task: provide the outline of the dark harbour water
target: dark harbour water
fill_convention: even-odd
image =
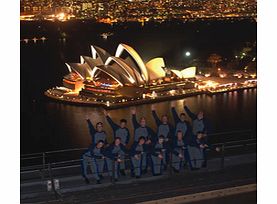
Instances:
[[[183,66],[187,63],[183,52],[190,50],[193,58],[205,59],[210,54],[215,52],[227,58],[233,55],[234,51],[244,46],[246,42],[256,42],[256,23],[247,21],[238,22],[198,22],[183,24],[153,24],[142,27],[137,24],[130,24],[110,26],[88,22],[52,23],[39,22],[21,23],[21,39],[46,36],[48,39],[44,42],[30,43],[26,44],[22,42],[20,47],[21,55],[21,68],[20,72],[21,76],[21,150],[21,154],[77,147],[85,147],[90,143],[90,139],[85,118],[88,113],[93,122],[102,121],[107,132],[111,136],[111,129],[106,122],[103,116],[103,110],[99,108],[68,105],[45,100],[43,93],[46,89],[61,84],[63,75],[67,74],[67,69],[63,62],[79,62],[79,55],[90,55],[89,45],[94,44],[104,48],[114,54],[118,42],[123,42],[134,47],[145,61],[158,56],[164,57],[167,65],[172,66]],[[251,90],[238,91],[210,96],[203,95],[186,98],[187,104],[194,112],[202,108],[211,121],[215,132],[232,130],[249,129],[256,130],[257,120],[257,96],[256,89]],[[146,116],[150,126],[154,128],[154,122],[151,113],[151,105],[141,105],[137,107],[138,116]],[[124,117],[130,122],[130,108],[110,111],[111,116],[116,121]],[[170,107],[170,102],[162,102],[155,105],[159,114],[168,113],[171,120]],[[98,35],[103,32],[111,32],[115,33],[106,41]],[[182,111],[182,100],[176,100],[177,111]],[[62,32],[66,33],[66,41],[60,40]],[[130,123],[128,128],[133,131]]]

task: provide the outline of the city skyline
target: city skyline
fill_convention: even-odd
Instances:
[[[104,0],[94,0],[90,1],[86,0],[71,0],[59,1],[49,0],[45,1],[37,0],[20,0],[20,20],[55,20],[64,21],[72,19],[88,19],[95,20],[99,22],[110,23],[133,21],[145,22],[146,21],[163,21],[173,19],[185,20],[199,18],[235,18],[239,17],[244,18],[256,18],[257,14],[257,4],[256,0],[245,0],[241,1],[237,0],[206,0],[200,1],[190,0],[186,1],[168,0],[152,1],[154,0],[130,0],[118,1],[114,0],[110,1]]]

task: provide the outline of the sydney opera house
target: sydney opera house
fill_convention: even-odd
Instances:
[[[187,89],[194,88],[194,84],[196,71],[196,67],[191,67],[181,70],[167,68],[163,58],[154,58],[145,63],[143,61],[139,54],[131,47],[125,44],[119,44],[114,55],[109,54],[106,50],[96,46],[91,46],[91,56],[80,56],[80,63],[66,63],[69,72],[63,79],[63,86],[50,89],[46,92],[46,95],[58,99],[72,99],[72,97],[88,101],[92,100],[98,102],[110,102],[115,103],[130,100],[134,100],[157,97],[173,93],[173,92]]]

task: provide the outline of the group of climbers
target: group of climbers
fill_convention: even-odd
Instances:
[[[88,174],[88,168],[90,168],[93,176],[99,184],[103,178],[104,166],[105,166],[110,177],[117,181],[120,176],[126,176],[126,155],[128,155],[130,160],[130,170],[132,177],[140,178],[144,174],[151,168],[153,176],[161,175],[169,166],[174,172],[178,172],[187,165],[190,170],[197,170],[207,165],[207,158],[206,149],[211,147],[208,143],[208,136],[210,132],[210,126],[202,111],[197,114],[192,113],[184,102],[184,107],[185,113],[177,113],[173,103],[171,109],[174,121],[174,125],[170,123],[167,115],[162,115],[160,119],[157,114],[154,106],[152,106],[152,114],[157,127],[155,131],[147,125],[145,117],[141,117],[137,122],[136,109],[132,109],[132,123],[134,128],[133,141],[131,148],[127,148],[131,137],[129,129],[127,127],[127,119],[121,119],[118,125],[113,121],[106,110],[104,113],[106,119],[113,131],[113,141],[110,145],[107,141],[107,134],[103,129],[103,122],[96,123],[96,129],[88,117],[87,121],[92,141],[91,146],[82,154],[81,159],[82,175],[87,183],[89,183]],[[186,114],[191,118],[191,123],[186,120]]]

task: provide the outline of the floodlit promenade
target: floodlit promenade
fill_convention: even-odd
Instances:
[[[228,92],[246,89],[257,88],[257,81],[256,79],[237,82],[237,80],[231,79],[235,82],[230,82],[229,79],[227,84],[225,80],[221,80],[223,79],[217,77],[213,77],[212,80],[208,80],[202,81],[200,86],[200,82],[197,88],[190,89],[176,90],[172,90],[165,92],[162,94],[148,95],[148,96],[129,99],[123,99],[119,101],[110,101],[100,100],[96,98],[79,95],[78,94],[72,95],[65,95],[61,92],[60,92],[58,87],[47,90],[45,93],[46,96],[57,101],[65,102],[71,104],[87,105],[96,106],[101,106],[107,109],[117,108],[141,104],[154,103],[162,101],[171,100],[188,97],[195,95],[206,94],[210,95],[220,93]]]

